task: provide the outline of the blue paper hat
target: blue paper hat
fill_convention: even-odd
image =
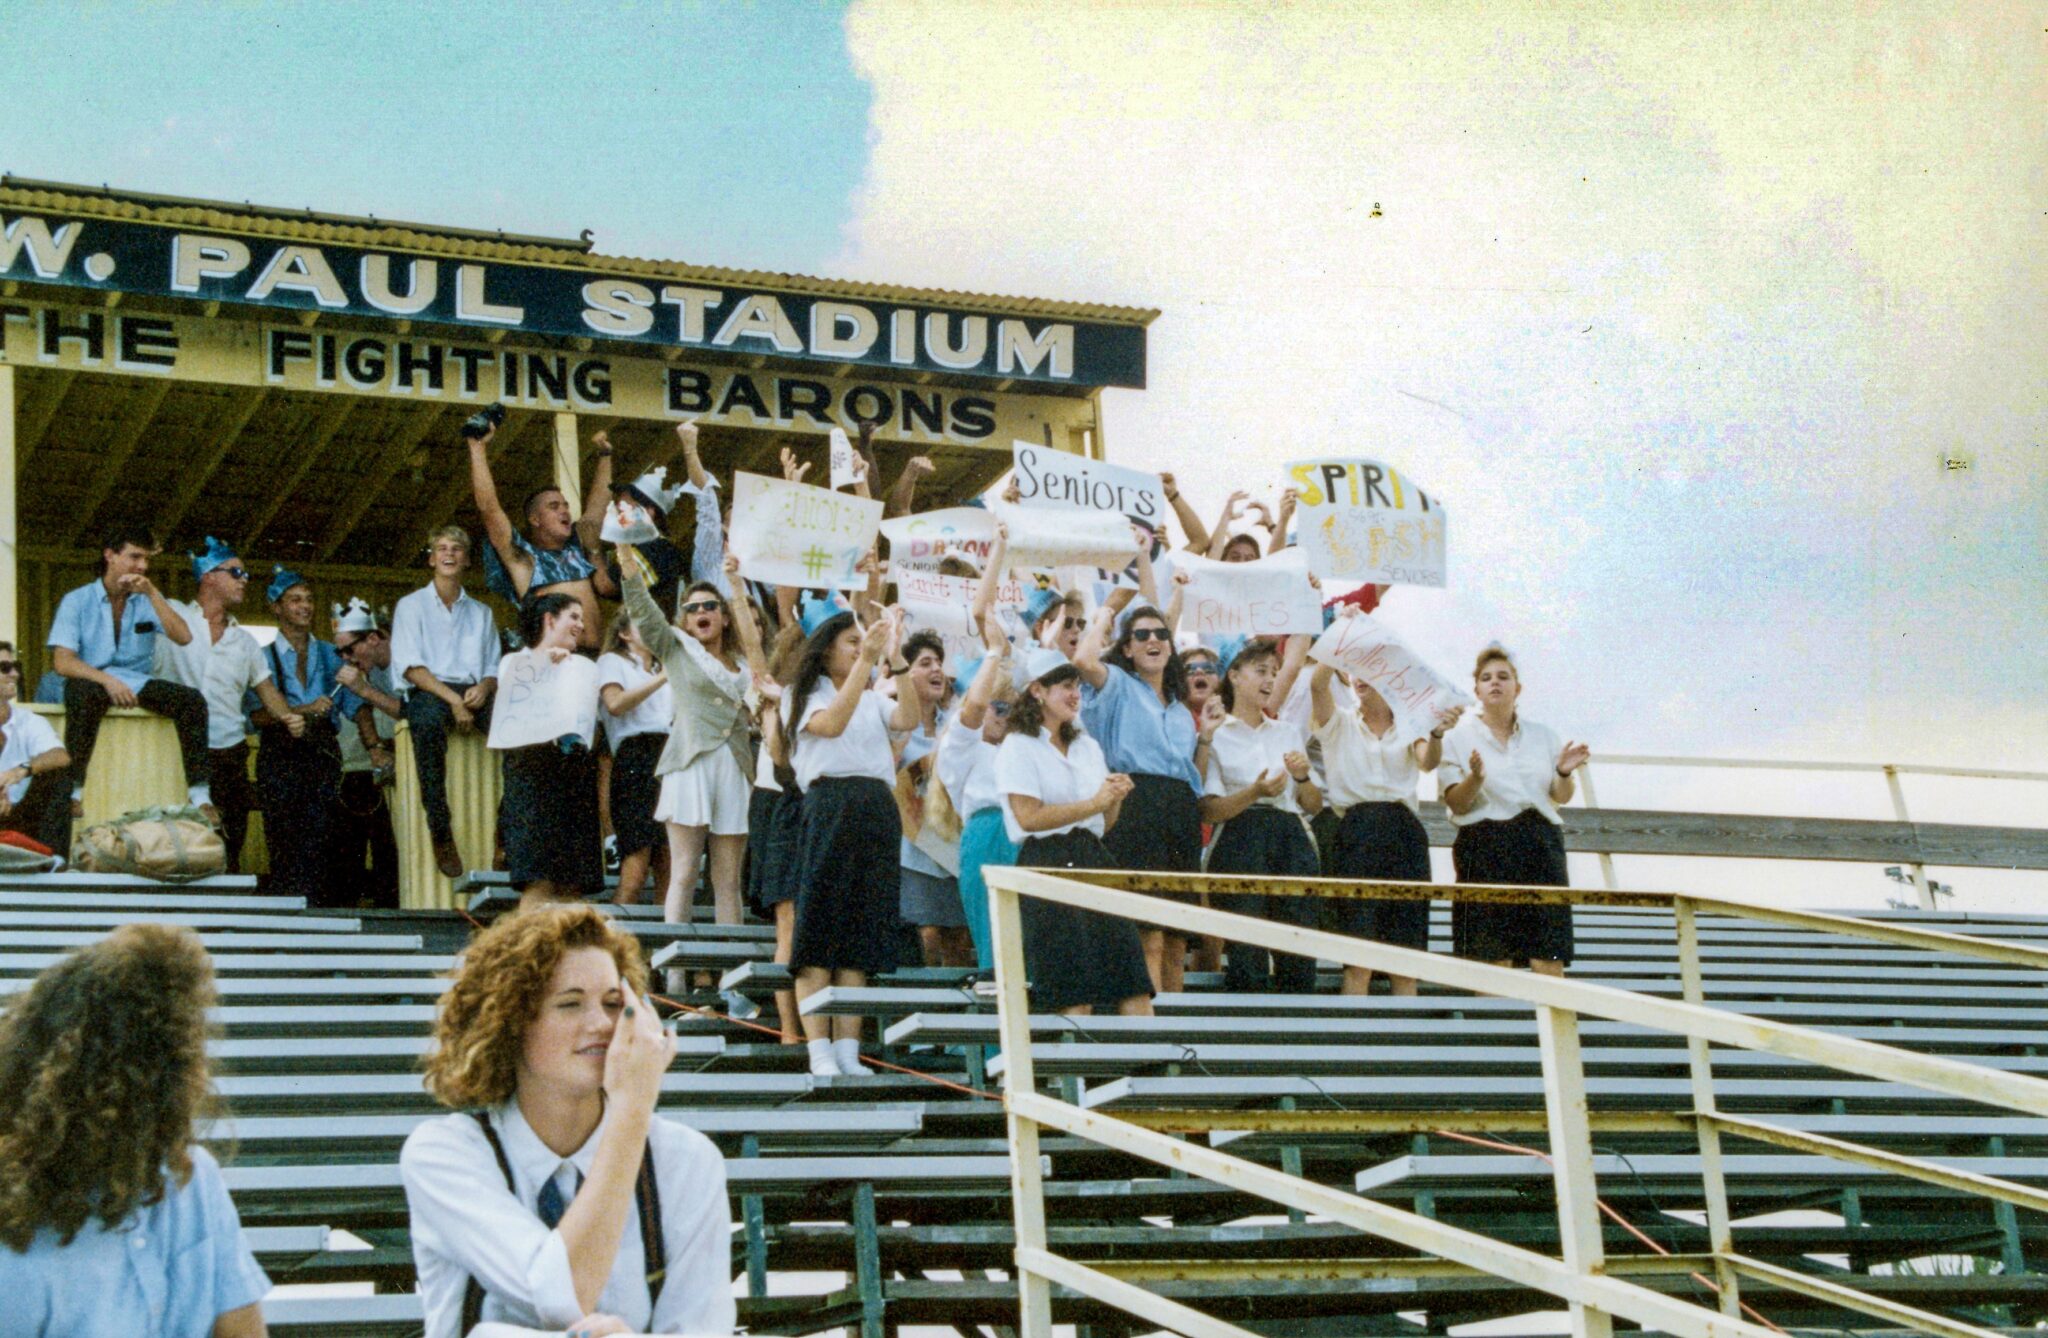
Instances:
[[[267,597],[270,603],[275,603],[294,586],[309,585],[307,578],[281,565],[276,568],[267,588]]]
[[[1250,637],[1241,634],[1222,638],[1217,642],[1216,649],[1219,675],[1227,675],[1234,661],[1252,641]]]
[[[808,637],[827,621],[840,614],[852,612],[851,608],[835,594],[823,598],[807,593],[801,597],[799,608],[799,622],[804,634]]]
[[[1035,590],[1026,598],[1023,608],[1023,620],[1026,628],[1035,630],[1036,626],[1051,609],[1065,599],[1064,593],[1049,586]]]
[[[239,561],[238,557],[230,547],[215,537],[208,535],[205,539],[204,549],[200,553],[189,554],[195,579],[201,579],[212,570]]]

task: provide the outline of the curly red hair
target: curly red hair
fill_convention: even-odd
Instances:
[[[166,1195],[166,1171],[179,1186],[190,1180],[195,1121],[210,1113],[213,1097],[206,1045],[215,993],[212,960],[191,930],[157,923],[119,927],[104,940],[75,951],[44,972],[0,1014],[0,1243],[20,1252],[46,1227],[67,1245],[92,1218],[112,1227]]]
[[[436,1019],[435,1044],[424,1060],[426,1089],[445,1105],[459,1109],[500,1105],[512,1097],[526,1031],[538,1015],[557,966],[567,951],[595,947],[611,954],[622,980],[636,992],[645,992],[647,976],[638,941],[587,904],[546,907],[504,918],[476,936],[451,973],[452,984],[441,1000]]]

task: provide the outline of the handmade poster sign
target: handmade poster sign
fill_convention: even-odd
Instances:
[[[994,515],[1008,529],[1007,560],[1011,571],[1052,571],[1069,567],[1121,570],[1131,560],[1136,548],[1129,521],[1115,512],[997,504]]]
[[[1295,461],[1286,469],[1298,493],[1297,518],[1299,541],[1312,572],[1324,579],[1443,587],[1446,583],[1446,518],[1444,505],[1390,466],[1374,460],[1354,458],[1320,458]]]
[[[906,633],[927,630],[937,633],[944,641],[948,661],[956,661],[981,654],[982,641],[974,632],[971,610],[978,582],[966,578],[941,576],[931,572],[913,571],[896,573],[898,603],[904,609]]]
[[[594,661],[574,654],[556,662],[544,651],[524,650],[503,656],[498,669],[498,685],[487,743],[490,749],[504,750],[557,741],[566,736],[575,736],[588,745],[595,737],[599,674]]]
[[[1247,563],[1227,563],[1181,553],[1174,558],[1175,567],[1191,576],[1184,595],[1183,626],[1211,644],[1219,637],[1284,635],[1296,632],[1314,634],[1323,630],[1321,600],[1297,557],[1285,553]]]
[[[1157,530],[1168,513],[1160,476],[1021,441],[1013,441],[1014,477],[1022,505],[1033,507],[1063,507],[1118,515]]]
[[[851,486],[858,482],[859,476],[854,464],[855,451],[844,429],[833,427],[829,433],[829,457],[830,487],[834,490]]]
[[[1370,614],[1338,618],[1310,649],[1310,657],[1374,688],[1386,700],[1403,734],[1417,738],[1434,728],[1436,714],[1453,706],[1472,706],[1476,703],[1466,691],[1433,670],[1412,648]]]
[[[987,510],[979,507],[953,507],[882,521],[880,531],[889,544],[888,555],[892,575],[899,578],[904,571],[936,571],[940,559],[952,554],[972,560],[978,568],[985,566],[995,535],[996,518]]]
[[[884,504],[879,500],[845,496],[830,490],[739,471],[735,474],[728,546],[740,561],[740,575],[767,583],[800,588],[857,589],[867,585],[867,576],[855,567],[875,543]]]
[[[615,544],[639,544],[661,538],[663,534],[653,520],[646,506],[628,494],[615,493],[610,504],[606,509],[601,534],[603,541]]]

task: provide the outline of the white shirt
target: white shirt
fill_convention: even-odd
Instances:
[[[1296,795],[1296,786],[1283,761],[1286,752],[1306,752],[1306,734],[1300,726],[1282,720],[1265,719],[1257,726],[1248,725],[1234,716],[1227,717],[1212,735],[1205,778],[1204,795],[1226,798],[1252,785],[1262,773],[1288,775],[1287,783],[1276,797],[1258,797],[1251,806],[1275,808],[1298,815],[1304,814]]]
[[[560,1331],[582,1318],[563,1237],[536,1216],[540,1189],[551,1179],[566,1197],[590,1171],[609,1120],[566,1160],[543,1144],[520,1115],[516,1100],[488,1112],[514,1174],[510,1190],[484,1134],[470,1114],[454,1114],[422,1124],[407,1139],[400,1156],[427,1338],[458,1338],[463,1297],[471,1276],[486,1290],[481,1319]],[[730,1262],[732,1222],[723,1157],[703,1134],[656,1116],[649,1127],[667,1258],[658,1304],[650,1304],[637,1202],[630,1203],[615,1262],[595,1310],[621,1317],[635,1333],[729,1335],[737,1327]]]
[[[994,784],[1004,798],[1002,808],[1006,830],[1012,842],[1020,844],[1031,836],[1048,837],[1075,830],[1087,830],[1101,837],[1105,830],[1105,817],[1099,812],[1072,824],[1028,833],[1019,825],[1010,798],[1021,795],[1033,797],[1048,805],[1066,805],[1095,797],[1109,773],[1100,745],[1084,733],[1073,738],[1063,756],[1043,731],[1036,735],[1008,734],[997,750]]]
[[[1356,712],[1337,708],[1314,736],[1321,744],[1321,759],[1326,798],[1339,812],[1361,803],[1398,802],[1419,813],[1417,793],[1421,771],[1413,750],[1414,739],[1404,736],[1397,723],[1391,723],[1384,735],[1375,736]]]
[[[218,641],[213,640],[205,614],[197,602],[169,601],[186,623],[192,638],[181,646],[166,636],[156,638],[153,673],[157,677],[198,690],[206,701],[208,713],[208,747],[214,750],[229,749],[245,741],[249,729],[244,713],[244,695],[272,677],[265,655],[253,636],[230,616]]]
[[[799,788],[806,791],[820,778],[870,777],[892,786],[895,778],[895,754],[889,738],[888,722],[894,712],[896,701],[873,689],[862,692],[844,730],[836,738],[823,738],[803,728],[809,720],[833,702],[838,690],[826,678],[816,684],[795,723],[793,765]]]
[[[1466,779],[1470,754],[1480,752],[1485,775],[1476,804],[1464,814],[1450,814],[1453,825],[1464,826],[1483,821],[1506,821],[1531,808],[1555,825],[1562,820],[1549,793],[1563,746],[1558,734],[1545,725],[1519,717],[1506,745],[1502,745],[1477,711],[1465,715],[1445,736],[1439,774],[1440,789],[1447,789]]]
[[[370,771],[374,768],[367,748],[362,742],[356,719],[345,719],[337,717],[336,723],[340,742],[343,774]],[[379,739],[388,744],[394,735],[397,722],[365,699],[358,697],[362,702],[361,711],[370,714]],[[388,695],[396,695],[389,667],[370,669],[366,675],[368,686]]]
[[[10,713],[5,723],[0,725],[0,773],[18,766],[27,768],[35,757],[63,747],[51,724],[39,714],[25,708],[18,700],[10,704]],[[20,803],[32,782],[27,777],[7,787],[7,798],[10,804]]]
[[[399,599],[393,610],[391,676],[404,692],[412,690],[405,674],[414,667],[425,668],[443,684],[476,684],[495,675],[502,651],[491,610],[462,590],[452,607],[444,604],[432,583]]]
[[[609,710],[601,708],[601,722],[614,753],[627,738],[649,734],[667,735],[673,719],[674,698],[671,686],[665,683],[623,716],[613,715]],[[597,661],[600,703],[605,685],[615,685],[629,693],[654,679],[656,674],[644,669],[628,656],[614,652],[602,655]]]
[[[967,729],[956,718],[941,735],[936,764],[939,778],[956,811],[964,821],[984,809],[996,807],[1002,803],[1002,793],[997,786],[995,768],[1000,746],[987,743],[980,728]]]

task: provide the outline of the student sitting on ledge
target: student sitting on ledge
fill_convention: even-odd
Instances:
[[[501,921],[474,938],[442,1001],[425,1083],[438,1100],[462,1112],[421,1125],[400,1154],[427,1338],[460,1338],[481,1320],[582,1335],[645,1333],[731,1334],[737,1324],[730,1269],[731,1216],[721,1155],[702,1134],[654,1115],[661,1079],[675,1048],[644,994],[646,974],[637,943],[590,906],[547,907]]]

